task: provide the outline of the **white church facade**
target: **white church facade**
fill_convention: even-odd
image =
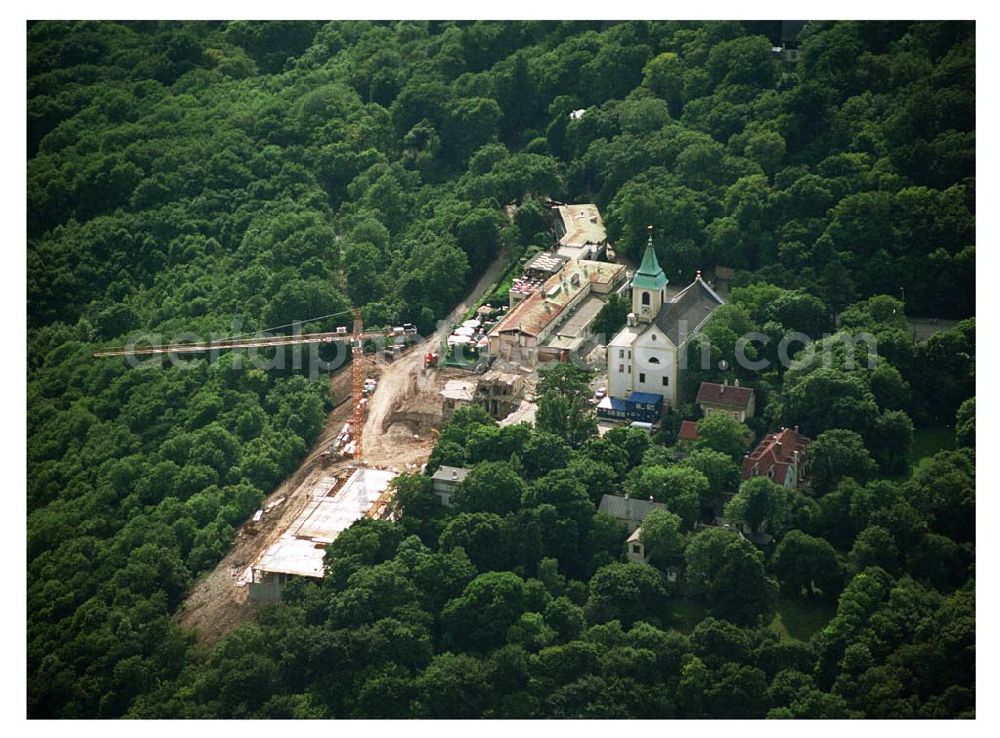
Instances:
[[[697,332],[724,301],[697,273],[695,280],[669,300],[666,296],[667,278],[657,260],[650,236],[640,265],[631,282],[631,309],[626,325],[607,344],[608,395],[598,407],[598,414],[604,417],[648,421],[654,414],[677,405],[680,376],[686,363],[686,350],[689,338]]]

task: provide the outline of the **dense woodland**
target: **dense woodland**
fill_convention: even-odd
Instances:
[[[33,717],[971,717],[975,707],[975,35],[971,23],[812,22],[802,31],[797,65],[773,54],[781,24],[760,22],[183,23],[38,22],[28,27],[28,714]],[[203,648],[171,618],[195,580],[223,557],[238,527],[308,452],[331,404],[328,385],[293,368],[233,369],[234,357],[139,369],[89,354],[139,331],[162,335],[246,332],[362,306],[367,324],[435,326],[499,254],[511,259],[552,242],[540,197],[597,202],[620,252],[635,260],[652,222],[660,262],[675,285],[719,264],[737,270],[729,299],[704,330],[714,370],[691,370],[687,382],[734,377],[757,389],[758,415],[748,426],[711,417],[686,404],[667,415],[657,436],[620,428],[598,439],[584,372],[566,364],[545,374],[536,426],[501,427],[479,410],[461,410],[443,429],[426,471],[448,464],[472,467],[450,511],[437,505],[427,474],[399,477],[396,522],[359,522],[331,544],[324,583],[301,583],[212,648]],[[756,479],[740,484],[739,461],[754,437],[794,424],[813,439],[809,494]],[[753,372],[735,361],[735,338],[754,330],[776,338],[793,330],[818,340],[831,364],[776,365],[777,340],[747,351],[773,366]],[[625,528],[595,509],[607,491],[666,502],[642,528],[651,564],[624,563]],[[700,526],[704,508],[720,501],[730,523],[774,535],[761,547],[731,529]],[[960,321],[915,344],[906,315]],[[862,331],[878,338],[878,359],[851,361],[851,338]],[[696,419],[702,440],[690,449],[675,441],[681,419]],[[600,316],[608,333],[625,320],[619,305]],[[306,325],[331,329],[343,317]]]

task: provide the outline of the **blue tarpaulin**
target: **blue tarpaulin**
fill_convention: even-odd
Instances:
[[[651,423],[655,423],[659,418],[662,408],[662,396],[651,393],[632,392],[627,399],[604,397],[597,407],[597,416],[612,419],[624,419]]]

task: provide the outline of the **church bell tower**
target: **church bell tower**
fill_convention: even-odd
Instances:
[[[648,229],[649,235],[642,261],[631,282],[632,304],[632,310],[639,322],[649,323],[655,319],[666,299],[665,290],[668,280],[658,262],[653,245],[653,226],[649,224]]]

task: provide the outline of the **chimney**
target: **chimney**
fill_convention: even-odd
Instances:
[[[795,426],[794,427],[794,431],[797,436],[799,433],[799,426],[797,425]]]
[[[780,441],[776,441],[774,445],[775,445],[775,450],[776,454],[780,460],[782,448],[782,442]]]
[[[734,385],[735,387],[739,387],[740,386],[740,382],[738,378],[734,379]]]
[[[649,501],[652,502],[654,502],[654,496],[652,495],[649,496]]]
[[[452,478],[453,480],[457,480],[458,476],[457,471],[457,469],[453,469],[452,472]]]
[[[624,495],[624,499],[626,500],[630,499],[630,497],[629,493],[625,493]]]
[[[637,317],[634,312],[630,312],[627,316],[627,325],[630,327],[635,327],[637,324]]]

